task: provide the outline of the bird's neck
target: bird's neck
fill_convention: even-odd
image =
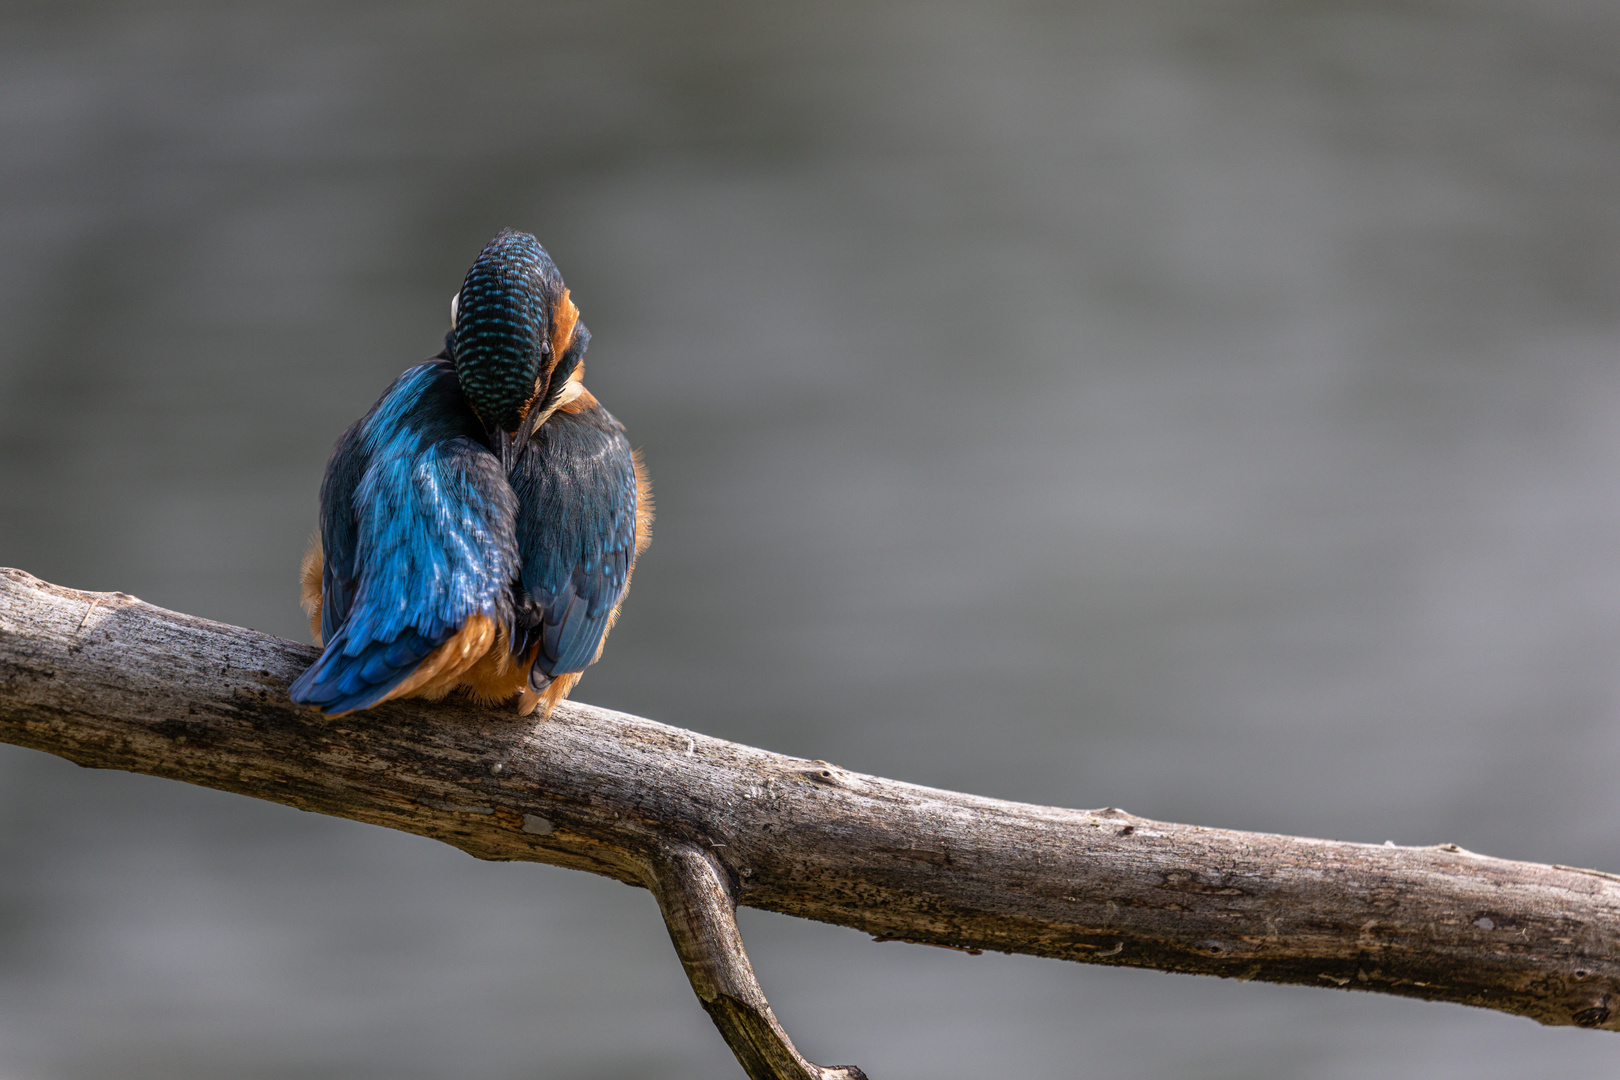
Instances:
[[[580,380],[583,373],[583,364],[565,384],[555,398],[545,406],[544,410],[527,429],[532,431],[536,430],[558,412],[573,414],[598,406],[598,402]]]

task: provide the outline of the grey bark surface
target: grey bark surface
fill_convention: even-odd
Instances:
[[[752,1077],[859,1076],[805,1063],[784,1037],[746,963],[730,912],[739,904],[856,928],[876,938],[1450,1001],[1526,1016],[1545,1024],[1620,1029],[1620,877],[1595,871],[1486,858],[1455,847],[1376,846],[1161,823],[1111,809],[1085,811],[1021,804],[913,785],[785,756],[582,704],[566,703],[546,722],[457,703],[402,702],[332,720],[288,701],[286,686],[317,654],[313,647],[161,609],[122,594],[83,593],[0,568],[0,739],[91,766],[153,774],[432,837],[484,859],[538,861],[602,874],[654,891],[694,988]],[[753,1040],[753,1065],[738,1041]]]

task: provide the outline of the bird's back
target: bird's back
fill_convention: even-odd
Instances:
[[[340,440],[329,463],[322,487],[319,623],[324,653],[292,686],[293,698],[339,714],[396,697],[434,692],[489,651],[512,616],[510,584],[516,573],[515,497],[494,455],[484,446],[479,423],[461,395],[452,366],[432,360],[406,371]]]

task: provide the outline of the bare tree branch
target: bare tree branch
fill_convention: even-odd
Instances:
[[[713,856],[690,844],[674,844],[660,853],[648,886],[657,897],[674,945],[700,1000],[751,1078],[791,1078],[795,1080],[868,1080],[863,1072],[852,1066],[823,1067],[807,1062],[797,1051],[777,1021],[753,973],[735,919],[735,906],[728,878]]]
[[[314,656],[313,648],[153,607],[121,594],[89,594],[50,585],[17,570],[0,570],[0,739],[94,766],[159,775],[433,837],[483,858],[539,861],[589,871],[653,889],[698,995],[753,1078],[859,1076],[805,1063],[773,1019],[736,936],[733,903],[854,927],[878,938],[1305,985],[1340,987],[1486,1007],[1556,1025],[1620,1029],[1620,877],[1595,871],[1488,859],[1449,845],[1421,848],[1353,844],[1160,823],[1113,810],[1081,811],[1017,804],[906,784],[755,749],[588,706],[566,704],[546,723],[453,703],[400,703],[332,720],[288,702],[285,686]]]

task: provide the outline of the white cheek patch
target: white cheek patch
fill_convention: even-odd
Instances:
[[[553,411],[576,400],[584,390],[582,383],[571,379],[565,384],[556,401]]]
[[[450,326],[453,331],[456,327],[459,307],[459,292],[452,297],[450,308]]]
[[[547,421],[560,409],[580,397],[584,390],[583,384],[576,380],[570,379],[559,393],[557,399],[534,421],[533,428],[537,429]]]

